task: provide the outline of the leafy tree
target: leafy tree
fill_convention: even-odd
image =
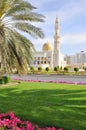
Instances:
[[[86,72],[86,67],[84,67],[83,68]]]
[[[42,67],[38,67],[38,71],[42,71]]]
[[[44,69],[48,72],[49,71],[49,67],[47,67]]]
[[[31,66],[30,69],[33,74],[34,74],[34,70],[35,70],[33,66]]]
[[[54,71],[56,71],[56,73],[59,69],[59,66],[55,67],[54,66]]]
[[[54,71],[58,72],[57,71],[57,67],[54,67]]]
[[[32,65],[30,68],[31,71],[34,71],[34,67]]]
[[[25,34],[30,34],[26,36],[32,35],[31,36],[36,38],[38,37],[43,38],[44,36],[43,32],[42,31],[39,27],[37,27],[32,23],[37,22],[43,22],[44,16],[43,16],[40,14],[33,12],[33,9],[37,9],[35,7],[28,2],[24,0],[0,0],[0,74],[5,71],[8,72],[12,72],[12,68],[14,67],[14,64],[17,71],[22,70],[27,71],[28,67],[28,63],[29,65],[32,57],[32,55],[35,50],[33,43],[29,39],[25,37]]]
[[[68,67],[64,67],[64,71],[67,72],[69,71],[69,68]]]
[[[80,71],[79,70],[79,68],[75,67],[74,70],[76,72]]]

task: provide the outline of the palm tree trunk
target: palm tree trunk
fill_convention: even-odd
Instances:
[[[3,43],[3,38],[1,34],[0,35],[0,78],[2,76],[3,66],[3,59],[2,54],[3,52],[2,53],[3,49],[3,45],[2,47]]]
[[[2,74],[2,67],[1,56],[1,44],[0,47],[0,78]]]

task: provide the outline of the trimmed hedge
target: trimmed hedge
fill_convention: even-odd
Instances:
[[[0,76],[0,84],[5,84],[9,82],[10,82],[10,77],[6,76],[2,76],[1,78]]]

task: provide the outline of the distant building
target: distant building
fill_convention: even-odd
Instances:
[[[86,67],[86,52],[84,51],[82,51],[73,55],[66,56],[65,59],[67,62],[67,64],[71,66],[72,67],[76,66],[77,67],[81,68]]]

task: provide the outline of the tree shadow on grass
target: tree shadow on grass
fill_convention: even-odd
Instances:
[[[58,89],[59,90],[51,89],[28,89],[30,90],[23,89],[16,87],[12,87],[6,88],[0,89],[0,112],[7,112],[12,111],[23,120],[28,120],[35,124],[37,124],[42,127],[49,126],[62,127],[63,129],[64,130],[72,130],[72,128],[75,128],[75,130],[86,130],[86,90],[82,89],[80,90],[76,90]]]

